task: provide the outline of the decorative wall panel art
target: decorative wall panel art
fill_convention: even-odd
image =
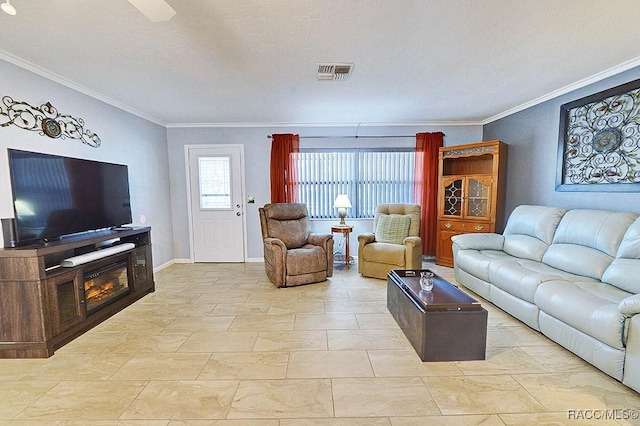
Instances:
[[[85,144],[96,148],[100,146],[101,140],[99,136],[89,130],[84,128],[85,124],[83,118],[76,118],[69,115],[61,114],[51,103],[47,102],[39,107],[35,107],[23,101],[16,101],[12,98],[8,96],[4,96],[0,105],[0,127],[6,127],[13,125],[26,130],[33,131],[38,131],[41,135],[45,135],[51,138],[70,139],[78,140]]]
[[[556,177],[556,190],[565,191],[640,192],[640,79],[616,87],[566,104],[561,105],[559,146],[558,150],[558,169]]]

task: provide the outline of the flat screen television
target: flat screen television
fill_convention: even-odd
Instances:
[[[14,214],[16,221],[16,245],[20,246],[59,239],[67,235],[121,226],[132,222],[128,175],[128,167],[124,165],[18,150],[9,148],[8,153],[13,200]]]

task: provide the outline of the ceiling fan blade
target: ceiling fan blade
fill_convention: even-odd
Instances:
[[[163,0],[127,0],[149,19],[153,22],[161,22],[170,20],[177,12],[168,4]]]

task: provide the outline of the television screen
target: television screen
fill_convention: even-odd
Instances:
[[[9,149],[9,161],[16,227],[17,245],[22,245],[39,241],[53,240],[65,235],[119,226],[132,223],[128,177],[128,169],[126,165],[115,164],[19,150]]]

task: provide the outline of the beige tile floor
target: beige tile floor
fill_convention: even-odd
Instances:
[[[489,313],[487,359],[482,361],[422,363],[386,309],[386,281],[361,278],[355,270],[338,266],[329,282],[278,290],[267,280],[262,264],[176,264],[156,274],[156,291],[57,351],[50,359],[0,360],[0,424],[57,425],[394,425],[481,425],[584,424],[603,425],[640,424],[624,418],[640,414],[640,396],[489,304],[481,301]],[[453,282],[452,269],[426,264]]]

